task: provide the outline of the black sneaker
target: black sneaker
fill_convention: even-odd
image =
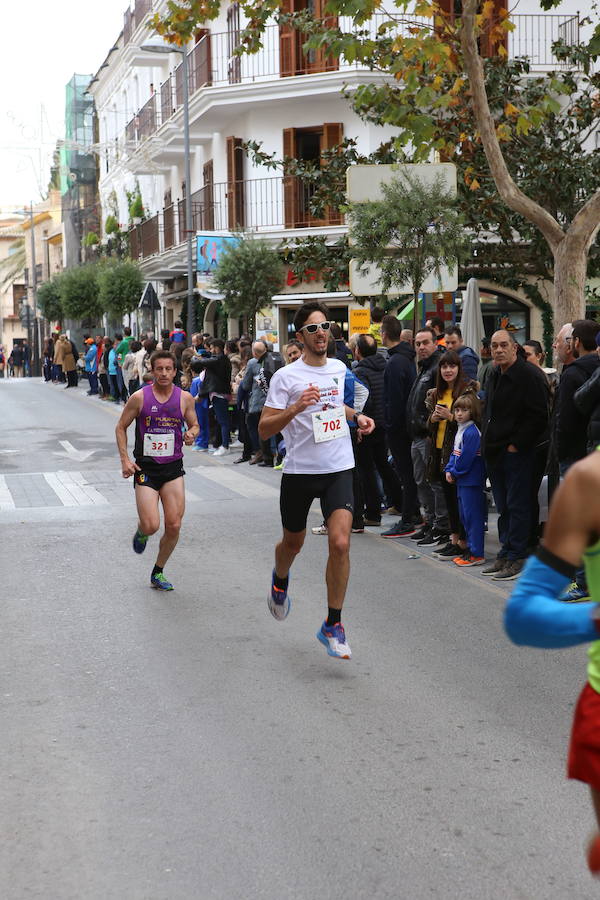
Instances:
[[[459,546],[449,541],[444,547],[433,552],[432,556],[439,559],[448,560],[452,560],[463,552]]]
[[[433,528],[429,528],[420,540],[416,541],[418,546],[432,546],[437,543],[437,539],[434,533]]]
[[[450,536],[448,532],[444,532],[437,530],[439,529],[434,528],[433,533],[437,543],[441,546],[446,545],[449,540]]]
[[[508,561],[506,565],[498,572],[493,577],[494,580],[499,580],[506,581],[515,580],[520,575],[525,563],[525,559]]]
[[[412,523],[404,523],[401,518],[391,528],[386,531],[382,532],[380,536],[388,538],[394,538],[411,536],[415,534],[417,530],[416,526]]]
[[[421,539],[426,533],[428,534],[432,531],[432,527],[430,525],[424,524],[417,530],[414,534],[410,535],[410,539],[417,541]]]

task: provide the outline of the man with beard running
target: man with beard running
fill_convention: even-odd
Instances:
[[[116,426],[116,437],[124,479],[134,476],[134,486],[139,523],[133,538],[133,550],[140,555],[145,549],[148,537],[158,531],[160,524],[159,500],[163,508],[165,530],[160,542],[158,555],[150,579],[151,585],[160,590],[171,591],[174,586],[164,577],[163,570],[178,541],[185,504],[183,457],[183,444],[192,445],[199,431],[193,395],[172,384],[177,371],[175,356],[168,351],[161,350],[153,353],[150,359],[150,369],[154,380],[137,391],[130,397]],[[136,420],[134,461],[128,456],[127,441],[127,428]]]
[[[346,659],[352,656],[340,619],[349,575],[349,549],[353,512],[352,472],[354,461],[348,421],[354,421],[361,435],[369,435],[375,428],[374,421],[343,404],[346,367],[340,360],[327,358],[330,324],[328,308],[318,301],[308,301],[297,311],[294,322],[297,338],[304,346],[302,358],[273,373],[259,425],[260,438],[266,440],[279,432],[283,432],[286,448],[286,466],[281,483],[280,505],[283,535],[275,550],[275,564],[268,600],[269,611],[279,621],[285,619],[291,609],[288,588],[290,566],[303,546],[309,509],[314,499],[319,498],[328,535],[329,551],[326,573],[328,614],[317,636],[331,657]]]

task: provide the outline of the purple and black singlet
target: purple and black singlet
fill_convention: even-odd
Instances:
[[[183,459],[183,435],[184,418],[181,411],[181,389],[174,384],[170,398],[163,404],[155,397],[152,384],[142,387],[143,395],[142,408],[136,422],[136,426],[134,456],[137,464],[143,469],[152,468],[157,465],[173,464]]]

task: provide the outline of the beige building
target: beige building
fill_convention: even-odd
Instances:
[[[52,190],[46,200],[34,206],[31,214],[21,222],[21,232],[25,237],[26,262],[24,279],[27,292],[27,303],[31,307],[32,337],[32,351],[39,356],[44,335],[49,334],[52,323],[45,322],[37,306],[35,294],[39,286],[63,269],[63,232],[60,190]]]
[[[21,225],[24,218],[17,215],[0,215],[0,343],[8,357],[15,341],[26,338],[26,332],[21,325],[19,314],[20,305],[26,292],[24,278],[24,266],[16,265],[16,270],[6,261],[13,257],[16,264],[22,253],[22,244],[23,234]]]

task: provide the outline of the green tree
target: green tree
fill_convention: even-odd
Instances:
[[[238,242],[227,247],[219,261],[214,277],[215,286],[224,294],[224,304],[229,315],[254,317],[260,309],[270,305],[272,295],[281,290],[284,284],[285,270],[277,250],[264,241],[247,236],[240,238]]]
[[[26,258],[25,237],[18,237],[10,248],[10,254],[4,259],[0,261],[0,290],[14,282],[18,277],[22,275],[26,265]]]
[[[51,279],[41,284],[37,289],[37,302],[45,318],[49,321],[56,321],[61,322],[63,318],[63,310],[59,284],[62,275],[58,275]]]
[[[350,237],[352,253],[358,264],[360,271],[368,273],[371,265],[375,265],[380,274],[378,283],[384,294],[410,284],[414,301],[413,320],[416,330],[418,297],[426,278],[434,273],[439,277],[443,266],[454,272],[466,248],[463,222],[453,195],[448,192],[442,176],[438,175],[430,186],[401,170],[388,184],[382,184],[383,200],[351,204],[350,209]]]
[[[105,261],[97,267],[97,278],[99,301],[103,310],[116,317],[120,317],[130,312],[137,307],[143,290],[144,281],[138,266],[130,261]]]
[[[99,295],[96,264],[89,264],[67,269],[62,272],[58,281],[58,288],[62,307],[66,317],[77,320],[82,319],[91,319],[96,320],[101,317],[104,311]]]

